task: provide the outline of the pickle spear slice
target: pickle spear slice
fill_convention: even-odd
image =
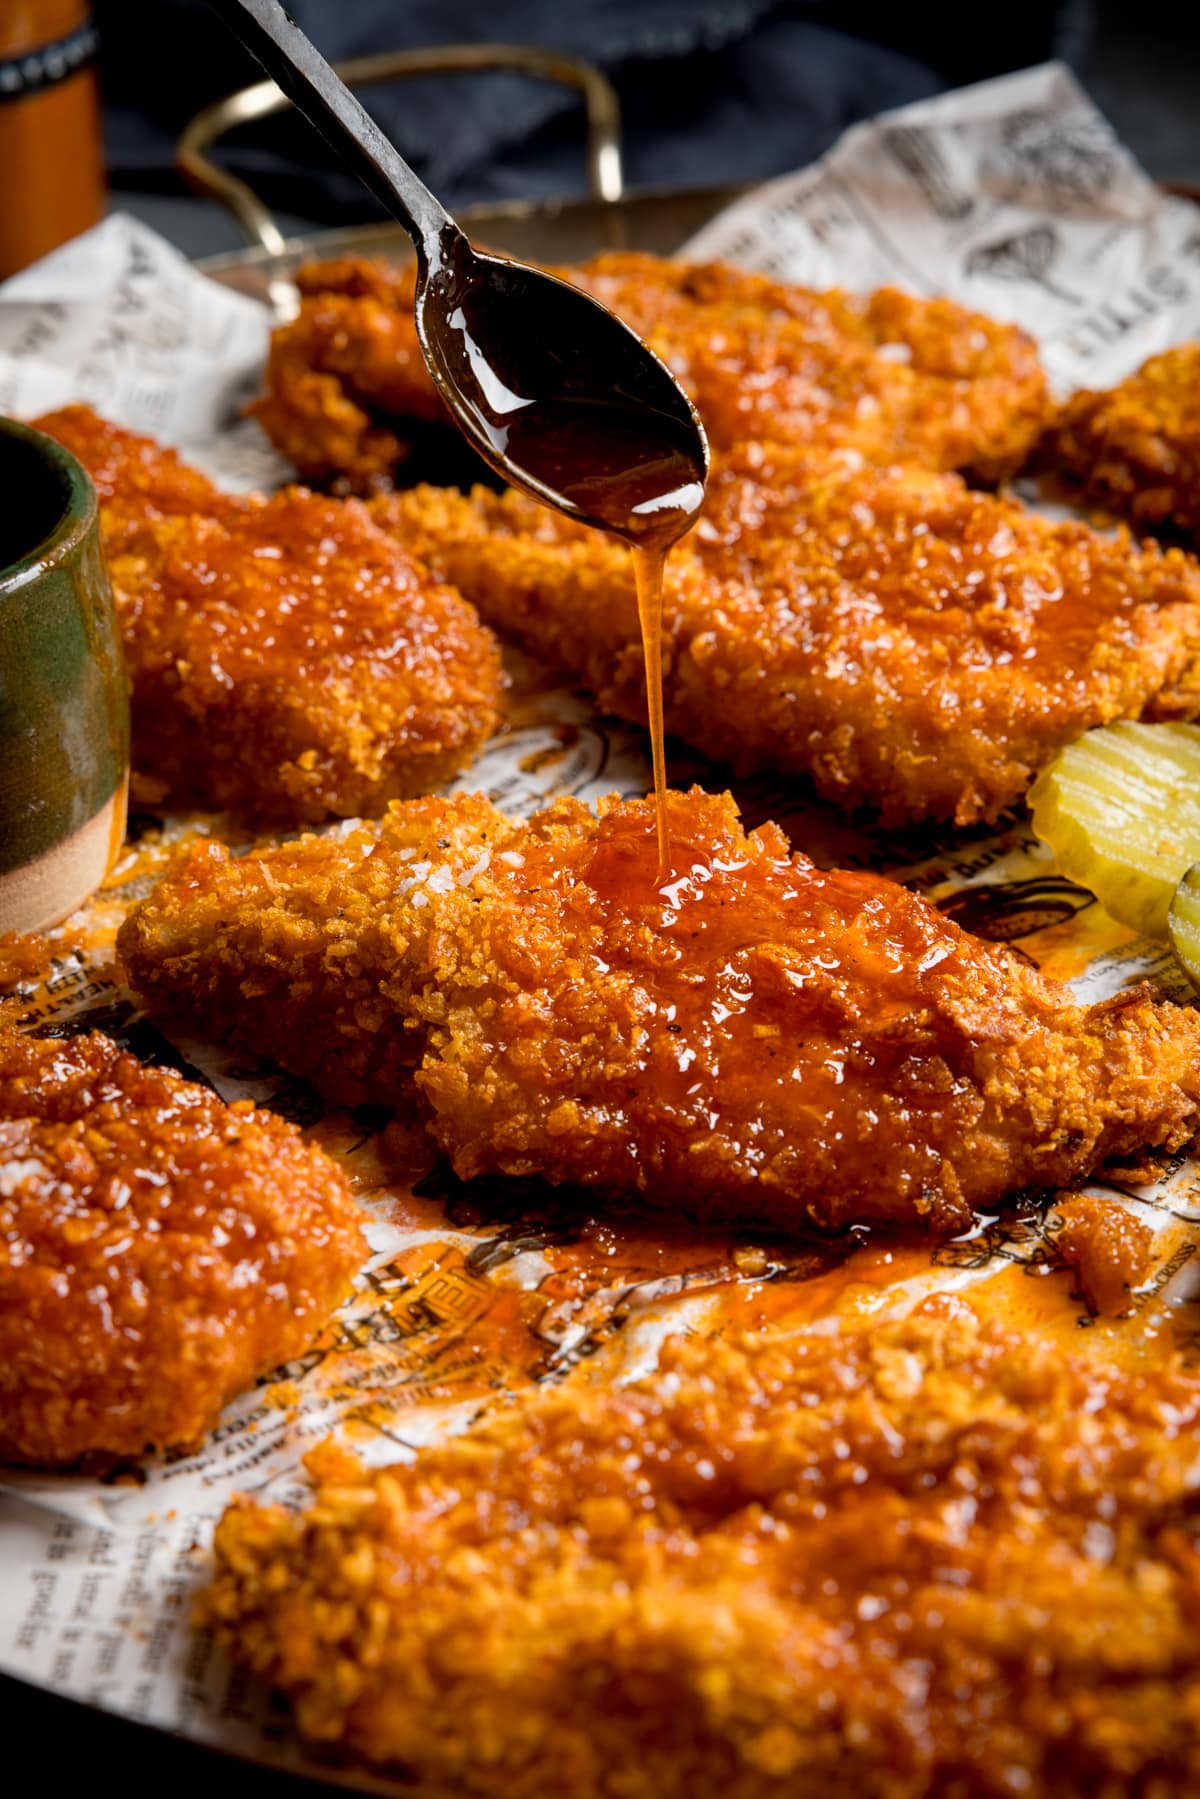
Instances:
[[[1194,987],[1200,992],[1200,863],[1196,863],[1184,874],[1171,901],[1168,916],[1170,942],[1178,961]]]
[[[1168,941],[1168,910],[1181,877],[1200,857],[1200,726],[1122,722],[1090,731],[1058,754],[1036,779],[1029,795],[1035,832],[1055,851],[1060,871],[1090,890],[1111,916],[1157,942]]]

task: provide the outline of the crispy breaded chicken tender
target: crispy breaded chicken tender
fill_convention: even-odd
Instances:
[[[79,456],[98,484],[103,534],[131,682],[134,767],[164,784],[173,802],[227,808],[254,820],[287,823],[380,813],[390,800],[436,789],[466,766],[495,727],[500,683],[498,647],[468,602],[418,564],[370,520],[363,507],[288,488],[273,497],[225,495],[171,453],[76,406],[37,422]]]
[[[1181,1795],[1200,1786],[1200,1565],[1194,1468],[1200,1432],[1200,1380],[1177,1362],[1130,1374],[981,1322],[961,1299],[938,1298],[907,1320],[798,1337],[672,1338],[656,1372],[626,1385],[568,1385],[539,1392],[405,1464],[369,1471],[330,1444],[310,1457],[317,1495],[301,1515],[240,1498],[221,1519],[203,1617],[231,1654],[289,1698],[305,1735],[442,1789],[516,1799],[886,1799],[1019,1794],[1028,1799]]]
[[[1045,460],[1080,482],[1089,498],[1140,527],[1170,526],[1200,539],[1200,342],[1187,342],[1150,358],[1132,375],[1109,391],[1079,391],[1065,403],[1047,438]]]
[[[664,605],[664,696],[668,729],[741,773],[804,774],[822,795],[846,807],[877,810],[888,825],[930,818],[966,824],[994,817],[1021,797],[1038,768],[1083,731],[1116,718],[1192,715],[1200,706],[1200,679],[1192,668],[1200,641],[1200,565],[1186,554],[1105,537],[1079,522],[1052,523],[1012,501],[970,491],[959,478],[910,468],[882,470],[773,445],[753,445],[717,461],[700,522],[669,557]],[[606,709],[641,722],[647,713],[634,578],[625,549],[513,492],[459,492],[425,486],[373,500],[373,516],[468,597],[497,628],[589,687]]]
[[[720,264],[687,264],[634,253],[613,253],[554,272],[595,296],[629,324],[668,364],[694,400],[715,446],[730,447],[754,438],[855,449],[874,462],[910,457],[932,468],[964,468],[990,480],[1019,468],[1043,428],[1048,411],[1046,383],[1034,344],[1024,333],[943,299],[919,299],[889,288],[859,299],[836,289],[822,294]],[[419,350],[413,319],[413,272],[351,257],[311,264],[299,271],[300,314],[274,333],[264,395],[254,408],[266,432],[307,480],[340,479],[356,492],[387,484],[412,455],[414,435],[446,418]]]
[[[476,797],[395,806],[377,834],[303,841],[232,860],[214,843],[197,844],[124,924],[118,946],[131,980],[153,1008],[183,1008],[207,1030],[281,1063],[341,1100],[391,1103],[414,1081],[428,1103],[430,1130],[460,1175],[538,1176],[694,1216],[756,1219],[784,1228],[883,1219],[950,1233],[1019,1188],[1064,1185],[1114,1155],[1183,1143],[1195,1130],[1200,1102],[1200,1017],[1136,991],[1090,1009],[1003,950],[972,939],[916,895],[874,874],[818,870],[770,825],[745,833],[731,799],[670,794],[673,875],[659,883],[652,803],[607,801],[596,817],[578,802],[561,801],[521,824]]]
[[[36,1040],[0,1024],[0,1459],[48,1466],[74,1463],[87,1454],[138,1458],[147,1449],[192,1446],[213,1426],[224,1404],[256,1377],[305,1350],[341,1298],[368,1254],[352,1192],[337,1165],[288,1123],[243,1101],[227,1107],[212,1091],[165,1069],[143,1066],[100,1032],[65,1041]]]

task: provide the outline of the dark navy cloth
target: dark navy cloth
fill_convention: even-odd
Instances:
[[[956,84],[1058,55],[1078,62],[1086,38],[1086,0],[1055,6],[1015,0],[985,28],[968,8],[952,27],[943,8],[788,4],[775,0],[292,0],[288,10],[331,59],[377,50],[480,41],[533,43],[570,51],[603,66],[621,93],[628,184],[697,186],[766,177],[810,162],[854,120]],[[504,73],[394,83],[364,91],[363,99],[398,146],[446,202],[580,192],[584,184],[582,103],[576,94],[555,85]],[[171,187],[171,147],[182,125],[201,106],[262,73],[201,0],[98,0],[111,172],[116,187]],[[230,138],[221,157],[275,205],[321,220],[373,217],[373,204],[301,120],[275,120]]]

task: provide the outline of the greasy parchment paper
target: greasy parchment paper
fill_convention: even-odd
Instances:
[[[1103,1187],[1155,1228],[1154,1272],[1120,1321],[1092,1320],[1055,1250],[1055,1209],[1033,1206],[982,1222],[969,1239],[935,1249],[914,1243],[789,1243],[753,1233],[700,1234],[645,1217],[595,1221],[586,1195],[547,1203],[499,1187],[457,1189],[410,1132],[411,1166],[381,1145],[378,1115],[327,1113],[300,1084],[195,1040],[166,1041],[118,982],[111,937],[127,905],[147,891],[174,841],[196,828],[237,837],[225,821],[134,814],[131,843],[100,897],[51,941],[45,962],[16,986],[30,1028],[105,1027],[141,1055],[176,1061],[229,1097],[252,1096],[310,1127],[349,1169],[367,1211],[372,1258],[356,1294],[309,1354],[242,1395],[199,1451],[98,1480],[15,1471],[0,1474],[0,1669],[85,1701],[247,1755],[373,1788],[381,1783],[299,1748],[283,1713],[192,1630],[189,1614],[215,1520],[235,1490],[299,1504],[307,1492],[301,1456],[333,1429],[370,1461],[397,1460],[533,1379],[614,1380],[652,1364],[658,1342],[672,1329],[714,1330],[732,1322],[821,1330],[839,1317],[883,1315],[934,1289],[958,1286],[1011,1322],[1124,1359],[1150,1360],[1169,1343],[1200,1355],[1200,1168],[1176,1156],[1153,1186]],[[1050,66],[920,104],[853,129],[821,163],[743,200],[704,230],[691,248],[810,284],[867,288],[887,281],[960,299],[1035,332],[1058,390],[1118,380],[1152,352],[1200,331],[1200,213],[1159,195],[1064,69]],[[138,222],[117,216],[0,289],[0,412],[24,416],[78,398],[176,445],[232,487],[275,483],[287,470],[238,410],[258,379],[270,324],[255,302],[208,282]],[[736,790],[751,823],[772,815],[815,860],[878,867],[917,887],[977,933],[1008,941],[1091,1000],[1147,977],[1180,1000],[1190,997],[1168,958],[1107,919],[1085,893],[1057,877],[1022,814],[997,831],[897,839],[855,830],[795,788],[755,782]],[[524,814],[553,793],[643,792],[650,781],[644,741],[514,654],[510,725],[460,783]],[[726,779],[675,745],[672,781]]]

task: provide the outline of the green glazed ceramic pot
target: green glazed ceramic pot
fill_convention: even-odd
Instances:
[[[110,586],[100,552],[96,496],[88,476],[73,456],[53,440],[24,425],[0,418],[0,932],[40,930],[56,923],[81,904],[104,878],[115,857],[124,833],[129,735],[127,687]]]

